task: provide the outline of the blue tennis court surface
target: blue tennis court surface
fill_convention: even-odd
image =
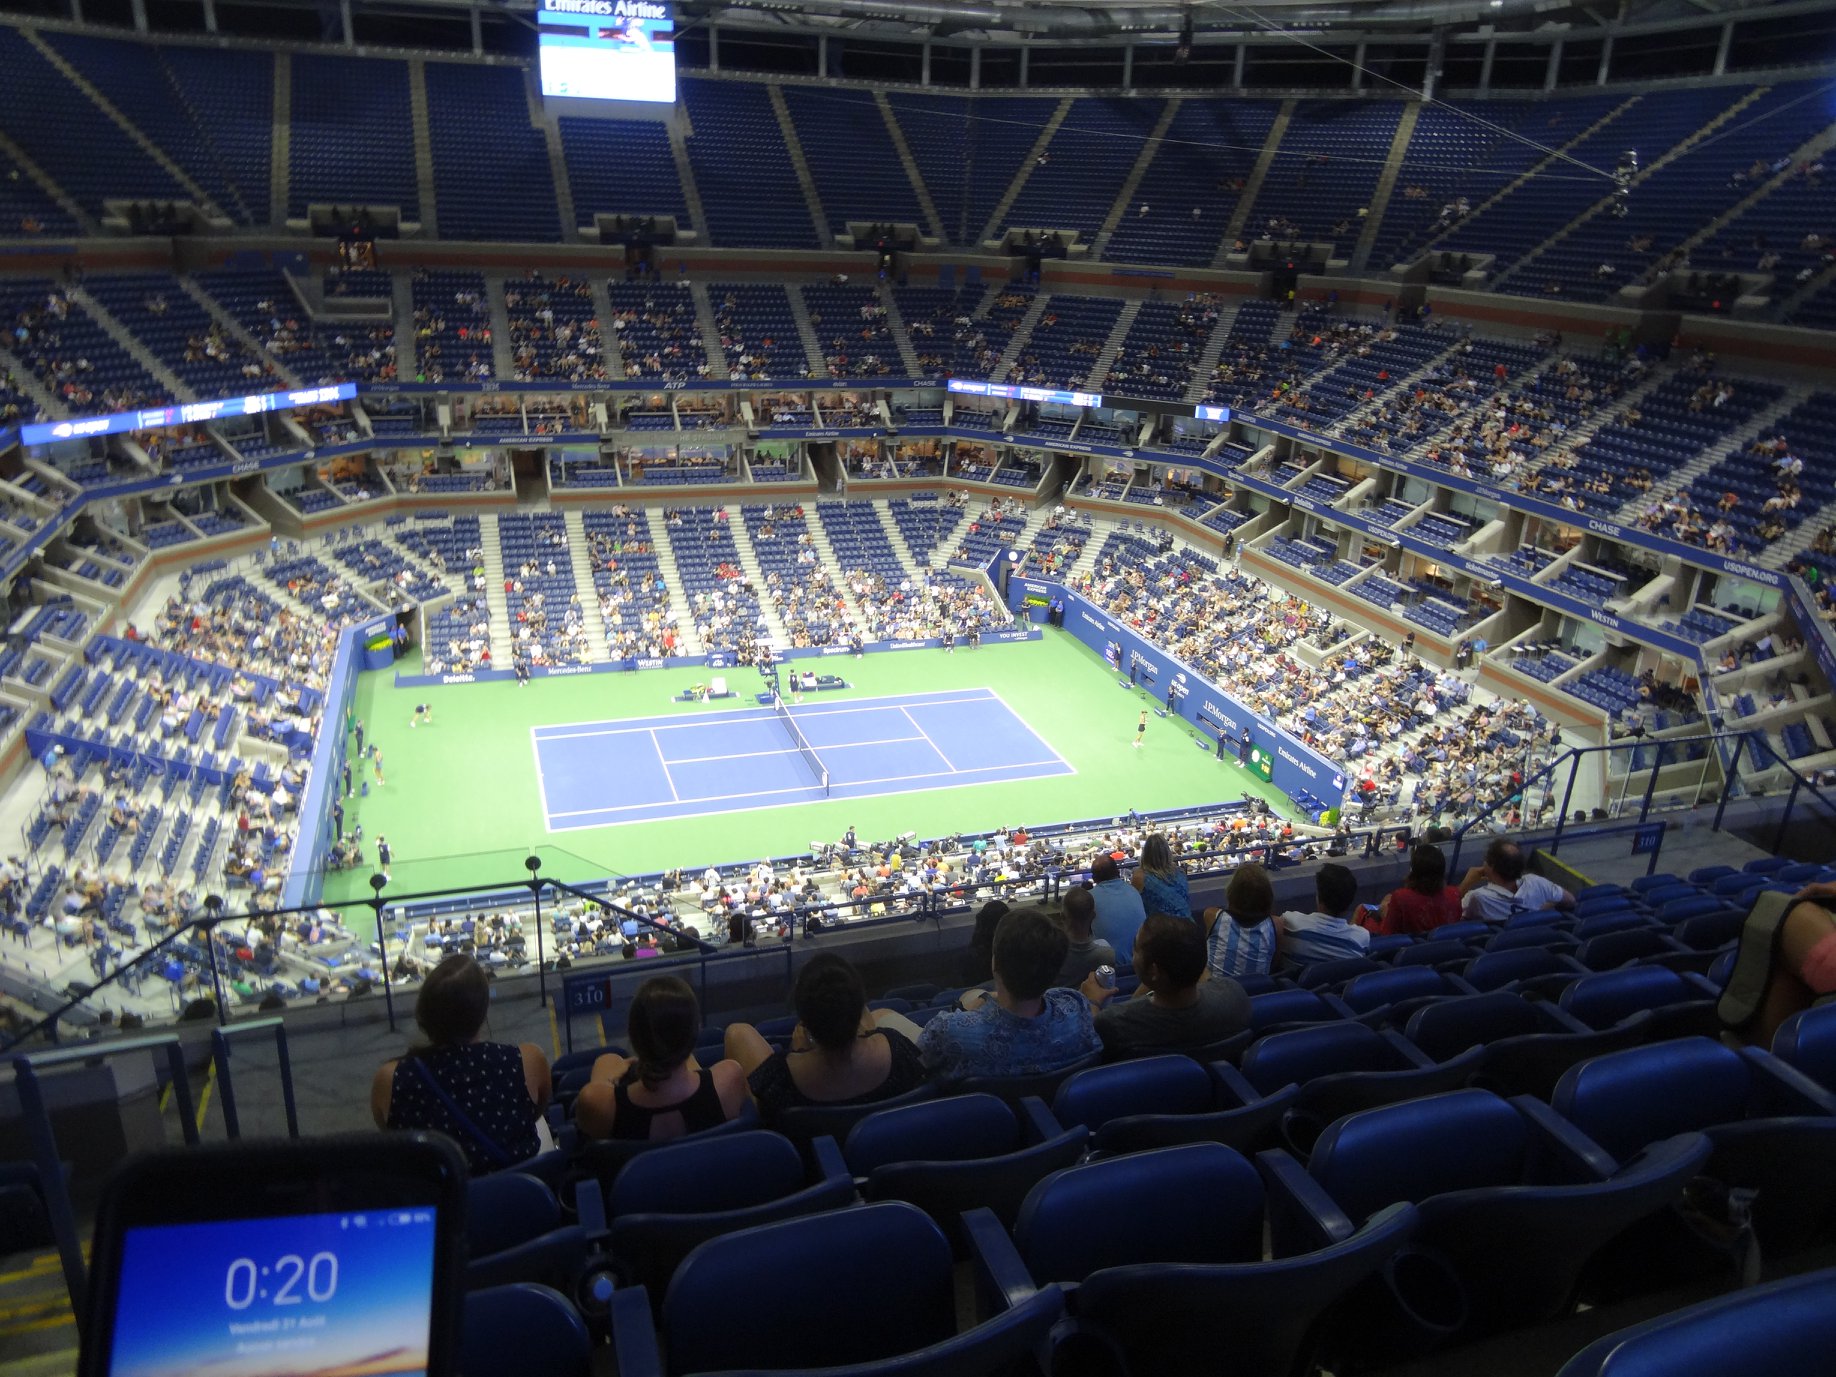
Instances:
[[[547,829],[552,831],[707,815],[817,801],[825,797],[820,776],[805,759],[777,714],[771,708],[748,708],[699,715],[553,725],[531,729]],[[866,699],[808,703],[788,709],[829,775],[829,797],[846,799],[1071,774],[1076,772],[990,689],[964,689]]]

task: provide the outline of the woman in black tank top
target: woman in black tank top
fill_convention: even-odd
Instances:
[[[580,1092],[574,1107],[575,1123],[587,1137],[641,1140],[677,1137],[719,1125],[738,1114],[747,1100],[745,1076],[738,1063],[727,1059],[703,1069],[693,1055],[701,1024],[700,1010],[692,987],[674,976],[658,976],[645,981],[638,989],[628,1018],[627,1035],[633,1056],[605,1055],[596,1060],[589,1083]]]

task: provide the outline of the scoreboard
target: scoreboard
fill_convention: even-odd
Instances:
[[[539,67],[544,97],[673,104],[677,97],[673,17],[670,5],[649,0],[540,0],[537,14]]]

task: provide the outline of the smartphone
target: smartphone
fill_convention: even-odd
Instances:
[[[202,1146],[153,1154],[130,1161],[109,1181],[98,1213],[79,1362],[80,1377],[301,1377],[305,1374],[388,1374],[392,1377],[442,1376],[454,1370],[463,1288],[467,1167],[456,1145],[436,1134],[386,1133],[267,1143]]]

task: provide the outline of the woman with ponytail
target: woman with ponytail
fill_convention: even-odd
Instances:
[[[633,1140],[673,1138],[720,1125],[738,1114],[749,1099],[745,1075],[737,1061],[723,1060],[708,1068],[701,1067],[694,1054],[702,1019],[694,990],[680,978],[659,975],[644,982],[636,992],[626,1027],[632,1056],[609,1053],[596,1060],[589,1083],[581,1089],[574,1106],[575,1123],[588,1137]]]

